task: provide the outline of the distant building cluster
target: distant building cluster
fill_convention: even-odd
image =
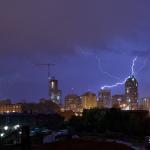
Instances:
[[[67,110],[71,110],[75,112],[79,111],[78,108],[81,110],[86,109],[97,108],[95,107],[102,108],[119,108],[123,110],[136,110],[140,108],[142,109],[146,109],[150,108],[150,99],[148,98],[140,99],[139,101],[138,87],[138,83],[135,77],[132,74],[126,81],[124,87],[125,85],[125,93],[123,94],[118,94],[112,95],[111,90],[108,88],[100,89],[98,92],[98,96],[95,94],[91,92],[87,92],[80,96],[74,95],[76,96],[69,95],[65,97],[65,109]],[[80,103],[80,107],[79,106]]]
[[[111,95],[111,90],[106,88],[107,89],[101,89],[98,95],[99,96],[98,99],[98,105],[99,103],[98,107],[115,108],[120,108],[124,110],[134,110],[138,109],[138,83],[134,76],[133,75],[129,77],[126,81],[124,87],[125,85],[125,92],[126,93],[122,94]]]
[[[99,90],[97,95],[94,93],[89,91],[82,94],[83,95],[78,95],[74,93],[67,94],[64,98],[64,104],[63,106],[62,99],[62,93],[60,89],[58,87],[58,80],[57,80],[53,77],[49,79],[49,98],[47,99],[40,99],[39,103],[24,103],[12,104],[10,100],[8,99],[4,100],[0,100],[0,112],[1,114],[6,113],[42,113],[47,114],[57,112],[62,112],[71,111],[72,113],[80,115],[83,111],[84,109],[101,108],[119,108],[123,110],[138,110],[136,109],[145,110],[150,110],[150,97],[139,98],[138,89],[138,82],[134,76],[132,74],[126,81],[124,87],[125,91],[124,94],[118,94],[112,95],[111,90],[107,88],[101,89]],[[65,113],[63,114],[67,115],[69,114]]]
[[[49,100],[45,99],[41,99],[39,103],[20,103],[12,104],[10,100],[10,103],[7,103],[7,100],[3,100],[1,101],[0,99],[0,114],[16,113],[20,113],[37,114],[52,114],[60,111],[60,109],[59,105],[58,105],[54,103]]]
[[[7,113],[21,113],[22,111],[22,106],[19,104],[0,104],[0,114]]]
[[[67,94],[69,95],[65,96],[64,103],[65,103],[64,108],[66,110],[71,110],[75,113],[82,112],[84,108],[85,109],[91,109],[97,107],[97,98],[95,94],[91,92],[87,92],[83,94],[84,95],[79,96],[75,94]]]
[[[22,108],[20,104],[13,104],[12,105],[11,100],[7,99],[4,99],[0,100],[0,114],[7,113],[21,113],[22,112]]]

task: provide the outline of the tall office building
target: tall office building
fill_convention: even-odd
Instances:
[[[112,106],[111,92],[111,90],[109,89],[101,89],[98,94],[99,103],[101,103],[102,107],[111,108]]]
[[[55,79],[55,77],[52,77],[49,82],[49,92],[50,100],[55,103],[59,105],[61,104],[61,100],[62,96],[61,97],[62,93],[61,95],[61,90],[58,89],[58,80]]]
[[[125,94],[126,100],[129,105],[129,109],[132,110],[137,109],[137,105],[138,95],[138,83],[135,77],[133,75],[131,76],[126,80],[125,85]]]

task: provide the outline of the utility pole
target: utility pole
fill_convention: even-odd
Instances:
[[[56,65],[54,64],[48,63],[46,64],[36,64],[36,66],[40,66],[47,67],[47,71],[48,79],[48,97],[49,95],[49,83],[51,72],[51,67]]]

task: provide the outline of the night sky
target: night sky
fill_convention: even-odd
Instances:
[[[0,1],[0,98],[9,98],[16,102],[24,99],[27,101],[37,101],[42,97],[47,97],[47,68],[43,67],[35,66],[35,64],[44,63],[53,63],[57,65],[52,68],[52,75],[55,75],[59,82],[59,86],[62,90],[64,95],[70,92],[81,94],[89,90],[97,93],[101,86],[106,85],[113,84],[118,81],[122,80],[126,77],[131,74],[132,59],[137,56],[138,58],[135,65],[135,69],[136,77],[139,82],[139,92],[140,96],[150,96],[150,68],[149,70],[150,62],[150,1],[148,0],[74,0],[15,0],[5,1]],[[120,86],[112,89],[113,94],[118,93],[124,93],[124,86]],[[103,71],[107,72],[122,79],[115,79],[102,72]]]

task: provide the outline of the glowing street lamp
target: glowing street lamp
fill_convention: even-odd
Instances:
[[[20,136],[22,133],[20,130],[19,132]]]
[[[14,126],[15,131],[16,130],[21,126],[18,124]]]
[[[7,131],[8,130],[8,126],[4,126],[4,130]]]
[[[0,136],[1,138],[4,137],[4,133],[1,133]]]

